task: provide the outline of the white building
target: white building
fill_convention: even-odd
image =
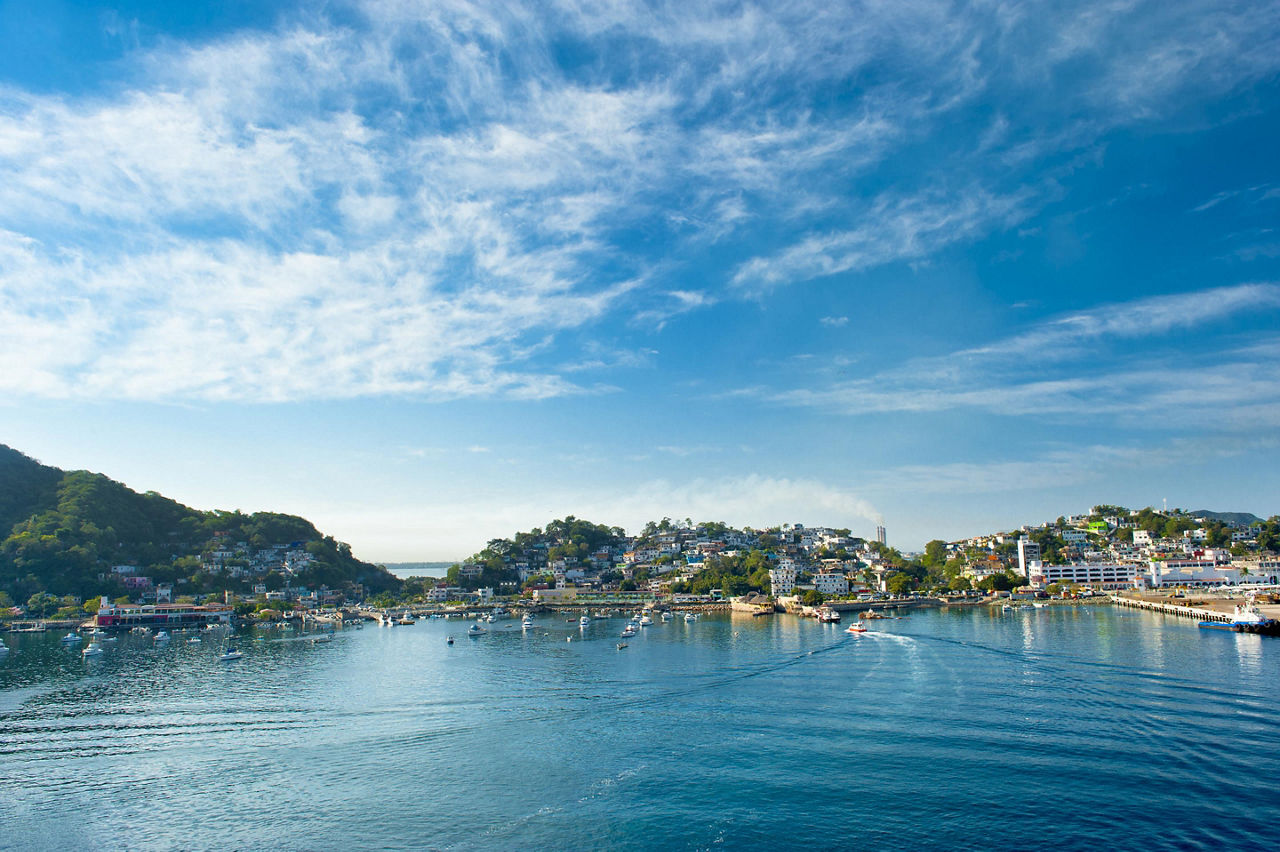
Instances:
[[[792,567],[778,567],[770,569],[769,573],[772,597],[777,598],[791,594],[794,588],[796,580],[796,570]]]
[[[1079,544],[1087,542],[1088,538],[1088,533],[1083,530],[1069,529],[1063,531],[1061,536],[1064,541],[1069,544]]]
[[[1225,584],[1238,584],[1240,580],[1240,572],[1229,563],[1220,563],[1212,559],[1190,559],[1150,560],[1147,581],[1152,587],[1171,586],[1213,586]]]
[[[838,596],[847,594],[849,590],[848,578],[842,573],[815,573],[814,578],[815,590],[824,595],[834,595]]]
[[[1018,552],[1019,568],[1025,577],[1030,578],[1031,563],[1039,561],[1041,557],[1041,553],[1039,545],[1025,536],[1021,536],[1017,544]]]
[[[1091,564],[1043,565],[1038,568],[1046,584],[1059,583],[1086,586],[1096,589],[1114,589],[1134,587],[1141,572],[1141,567],[1133,564]]]

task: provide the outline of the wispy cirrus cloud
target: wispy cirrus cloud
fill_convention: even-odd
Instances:
[[[1131,427],[1241,431],[1280,425],[1280,362],[1272,356],[1280,341],[1273,335],[1193,361],[1174,354],[1115,355],[1105,367],[1095,362],[1097,348],[1139,337],[1157,338],[1244,313],[1280,311],[1280,285],[1267,282],[1218,288],[1173,296],[1159,296],[1082,311],[1046,321],[1003,340],[938,357],[916,359],[868,378],[777,392],[756,388],[742,393],[768,397],[784,403],[851,414],[934,413],[969,410],[1009,417],[1069,417],[1084,420],[1104,419]]]
[[[620,318],[658,334],[672,317],[797,282],[931,255],[1022,222],[1055,196],[1054,168],[1119,124],[1155,119],[1189,97],[1208,97],[1275,74],[1276,10],[1260,5],[1113,3],[1058,9],[964,7],[928,0],[863,7],[802,2],[740,7],[708,3],[512,4],[371,0],[340,6],[342,24],[304,10],[287,11],[274,29],[231,33],[194,45],[173,41],[135,48],[94,93],[37,94],[9,86],[0,92],[0,252],[0,389],[13,394],[92,398],[288,400],[376,395],[545,397],[598,391],[566,376],[587,361],[564,337]],[[916,156],[922,140],[934,139],[926,165],[886,186],[876,170],[900,156]]]

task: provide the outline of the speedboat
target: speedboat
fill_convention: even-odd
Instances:
[[[77,644],[82,641],[82,637],[75,633],[69,633],[63,637],[62,636],[61,642],[68,645]]]
[[[153,642],[162,643],[170,641],[171,637],[168,632],[161,630],[153,637]]]
[[[487,630],[478,622],[471,625],[468,629],[468,636],[474,637],[486,634]]]
[[[491,613],[486,616],[487,623],[495,623],[496,619],[493,613]]]
[[[531,615],[526,613],[523,617],[521,624],[522,630],[532,629],[534,626],[534,621]]]
[[[628,643],[624,642],[619,642],[616,647],[619,651],[628,647]]]
[[[624,638],[629,638],[635,636],[638,632],[634,626],[629,623],[624,629],[620,635]]]
[[[99,656],[103,654],[103,650],[100,644],[96,642],[92,642],[82,650],[83,657]]]
[[[239,651],[233,646],[228,646],[222,655],[217,658],[221,661],[232,661],[240,659],[243,657],[243,653]]]
[[[697,615],[693,613],[684,613],[684,622],[689,623],[695,622],[699,619]]]
[[[579,620],[579,627],[585,627],[589,626],[591,622],[591,618],[586,615],[582,615]]]
[[[838,623],[841,619],[840,613],[837,610],[824,606],[817,609],[817,618],[820,623]]]
[[[852,634],[867,633],[867,628],[863,622],[859,621],[850,625],[845,632]]]

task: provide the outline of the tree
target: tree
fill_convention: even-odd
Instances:
[[[56,611],[61,605],[59,598],[46,592],[37,592],[28,599],[26,606],[27,613],[36,617],[45,617]]]
[[[914,585],[911,575],[901,572],[895,572],[888,577],[886,582],[886,586],[889,592],[895,596],[902,596],[912,589]]]
[[[931,540],[926,545],[923,560],[923,564],[930,567],[943,565],[946,561],[947,550],[947,546],[946,542],[939,540]]]
[[[804,591],[801,601],[805,606],[819,606],[824,602],[825,598],[821,593],[814,589]]]

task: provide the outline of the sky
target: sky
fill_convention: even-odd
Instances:
[[[902,550],[1080,513],[1096,503],[1280,514],[1280,5],[1273,2],[707,2],[387,0],[186,3],[0,2],[0,441],[50,465],[96,471],[198,508],[300,513],[371,561],[453,560],[566,514],[635,531],[648,519],[720,520],[735,525],[830,524],[870,538],[880,522]]]

